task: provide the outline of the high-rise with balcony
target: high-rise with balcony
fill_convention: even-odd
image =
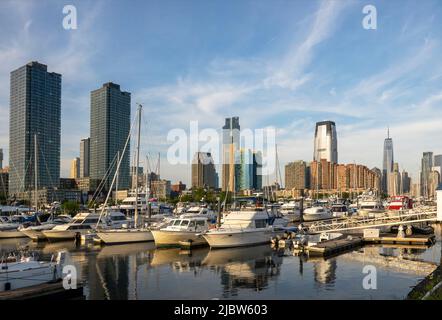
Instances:
[[[124,154],[123,153],[124,147],[130,131],[130,124],[131,94],[128,92],[121,91],[119,85],[110,82],[104,84],[101,88],[91,92],[90,138],[90,170],[89,174],[91,181],[91,188],[94,189],[99,182],[104,178],[107,172],[109,173],[104,182],[105,189],[109,190],[117,165],[117,153],[122,158],[119,173],[119,189],[125,189],[129,188],[130,180],[130,149],[128,145]]]
[[[383,157],[382,178],[382,191],[387,194],[389,186],[389,181],[388,181],[390,173],[393,171],[394,158],[393,147],[393,141],[391,137],[390,139],[389,133],[389,129],[387,132],[387,137],[384,141],[383,152]]]
[[[334,163],[338,163],[337,139],[337,135],[335,122],[331,121],[324,121],[318,122],[316,124],[314,140],[314,150],[313,161],[320,161],[324,159],[329,162]]]
[[[9,191],[11,195],[34,188],[35,168],[35,158],[37,158],[37,183],[39,188],[58,188],[60,176],[60,143],[61,121],[61,83],[62,79],[60,74],[47,71],[47,66],[37,62],[31,62],[11,72],[10,79],[10,113],[9,136]],[[37,148],[33,148],[36,140]]]

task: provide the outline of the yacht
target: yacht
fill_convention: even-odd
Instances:
[[[331,206],[332,216],[336,218],[339,218],[347,216],[349,214],[349,210],[347,206],[344,204],[335,204]]]
[[[238,211],[232,211],[224,216],[223,222],[221,226],[215,229],[211,229],[202,234],[203,236],[210,246],[212,248],[221,248],[236,247],[269,243],[273,235],[277,232],[279,228],[271,224],[272,222],[271,218],[266,210],[248,209],[250,210]]]
[[[365,197],[367,198],[362,198],[360,202],[359,201],[358,211],[358,215],[361,216],[366,217],[370,217],[370,218],[379,216],[384,214],[385,210],[383,205],[380,199],[372,197]]]
[[[94,229],[97,225],[99,221],[100,217],[97,213],[86,212],[82,212],[77,214],[69,223],[65,224],[58,225],[54,227],[50,230],[43,230],[42,232],[45,237],[50,241],[65,240],[72,240],[81,235],[88,233]],[[100,223],[104,228],[106,225],[104,219],[101,219]]]
[[[181,214],[179,217],[181,218],[200,217],[205,217],[208,221],[212,222],[216,222],[217,216],[215,212],[203,206],[193,206],[186,210],[186,212]]]
[[[62,278],[62,268],[64,263],[66,252],[62,251],[58,252],[56,260],[47,262],[45,261],[39,261],[32,257],[31,256],[27,257],[24,256],[19,258],[14,256],[10,256],[0,260],[0,292],[13,290],[33,286],[58,280]]]
[[[311,207],[304,210],[303,216],[303,220],[308,222],[309,221],[313,221],[329,219],[333,218],[332,212],[328,209],[324,207],[320,206],[314,206],[316,207]]]
[[[11,218],[4,216],[0,216],[0,239],[17,238],[21,238],[26,237],[18,228],[20,227],[20,223],[11,220]]]
[[[34,241],[37,241],[46,240],[46,236],[44,235],[42,231],[46,230],[50,230],[54,228],[55,226],[69,223],[72,219],[70,216],[66,215],[59,215],[54,218],[50,217],[47,221],[39,225],[26,227],[27,228],[19,228],[19,229],[24,235],[28,237]]]
[[[207,217],[195,216],[193,217],[172,219],[166,227],[155,230],[151,230],[156,246],[190,246],[207,245],[205,239],[201,237],[201,233],[207,231],[209,228]]]
[[[286,218],[293,222],[294,221],[299,221],[300,219],[300,209],[297,202],[295,201],[290,201],[290,202],[282,204],[279,210],[280,213]]]

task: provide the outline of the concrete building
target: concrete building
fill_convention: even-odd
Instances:
[[[402,178],[401,176],[402,184],[402,192],[405,194],[409,194],[411,191],[411,179],[409,176],[408,171],[407,173],[404,169],[402,172]]]
[[[290,190],[294,189],[298,190],[305,189],[309,189],[310,185],[309,176],[310,176],[309,171],[310,168],[305,161],[300,160],[298,161],[288,163],[285,167],[285,186],[286,190]]]
[[[216,181],[216,172],[213,159],[211,153],[201,152],[197,152],[194,156],[192,163],[192,188],[210,188],[214,189],[217,188]]]
[[[222,166],[222,191],[230,191],[232,192],[236,189],[235,184],[235,161],[236,155],[239,151],[240,147],[240,130],[239,117],[234,117],[230,118],[225,118],[225,125],[221,128],[223,129]]]
[[[82,139],[80,143],[80,173],[79,177],[81,178],[85,178],[89,177],[90,167],[90,138],[85,138],[87,139]]]
[[[393,171],[389,174],[388,181],[389,182],[388,189],[388,195],[391,196],[401,195],[402,193],[401,176],[398,163],[394,163],[393,167]]]
[[[151,182],[151,188],[152,195],[154,198],[161,199],[165,199],[170,197],[171,191],[171,181],[167,180],[157,180]]]
[[[108,191],[115,173],[118,151],[122,159],[119,172],[119,189],[125,189],[129,188],[130,182],[130,149],[128,145],[124,154],[123,153],[124,147],[129,135],[131,122],[130,118],[131,106],[131,94],[120,90],[120,85],[109,82],[104,84],[101,88],[91,92],[90,144],[90,173],[91,183],[94,181],[101,181],[109,168],[109,174],[104,184],[106,190]],[[95,186],[90,187],[95,188]]]
[[[71,161],[70,176],[70,178],[75,179],[81,178],[80,177],[80,159],[78,156]]]
[[[329,162],[334,163],[338,163],[337,139],[336,126],[333,121],[324,121],[318,122],[316,124],[314,140],[314,150],[313,161],[320,161],[324,159]]]
[[[433,166],[442,167],[442,155],[434,155],[434,159]]]
[[[47,71],[47,66],[37,62],[31,62],[11,72],[10,79],[10,111],[9,134],[9,191],[11,195],[34,188],[35,167],[34,142],[36,137],[38,149],[37,154],[38,171],[37,175],[39,188],[53,188],[58,187],[60,176],[60,151],[61,113],[61,75]]]
[[[382,190],[384,193],[388,193],[388,188],[389,184],[388,179],[389,175],[393,170],[394,157],[393,146],[393,141],[391,137],[390,139],[389,133],[389,129],[387,132],[387,138],[384,140],[383,155],[382,180]]]
[[[435,199],[436,195],[436,190],[438,187],[441,181],[441,176],[439,172],[437,171],[431,171],[429,177],[429,182],[428,197],[431,199]]]
[[[4,200],[8,199],[9,195],[9,173],[7,168],[3,168],[5,169],[0,169],[0,201],[3,197]]]
[[[4,169],[3,168],[3,149],[0,148],[0,170]]]
[[[433,152],[423,152],[423,156],[421,162],[421,182],[420,180],[421,188],[421,194],[424,198],[428,198],[430,195],[430,189],[431,191],[430,182],[430,176],[433,165]]]

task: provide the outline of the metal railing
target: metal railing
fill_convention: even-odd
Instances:
[[[370,227],[377,227],[398,225],[432,221],[436,221],[436,210],[433,208],[418,208],[407,211],[388,212],[386,215],[372,218],[368,217],[350,217],[344,220],[320,221],[312,223],[308,227],[308,233],[315,233],[341,231],[362,229]]]

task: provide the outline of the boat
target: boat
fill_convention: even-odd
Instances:
[[[24,235],[28,237],[34,241],[39,241],[48,239],[45,236],[42,231],[46,230],[50,230],[54,228],[55,226],[68,223],[73,219],[69,216],[65,215],[60,215],[52,219],[51,217],[49,220],[39,225],[26,227],[27,228],[21,228],[20,230]]]
[[[261,210],[257,209],[253,210],[238,211],[232,211],[224,216],[223,222],[219,228],[211,229],[202,234],[206,241],[207,241],[211,248],[223,248],[247,246],[260,244],[269,243],[272,237],[279,231],[278,227],[272,225],[272,217],[270,217],[266,210]]]
[[[316,206],[305,209],[303,215],[303,220],[309,222],[309,221],[313,221],[329,219],[333,218],[333,216],[332,212],[328,209],[324,207],[320,206]]]
[[[80,236],[89,232],[94,229],[97,224],[101,224],[105,227],[106,225],[102,218],[100,220],[100,215],[96,213],[86,212],[81,212],[74,216],[71,222],[67,223],[68,224],[57,225],[50,230],[43,230],[42,232],[45,237],[50,241],[73,240]]]
[[[206,240],[201,235],[201,233],[206,231],[210,228],[206,217],[195,216],[193,217],[172,219],[166,227],[156,230],[151,230],[156,246],[177,246],[183,247],[191,246],[189,247],[207,245]]]
[[[413,201],[407,196],[395,196],[391,198],[389,203],[388,204],[388,210],[394,210],[396,211],[401,210],[405,210],[412,209],[413,207]]]
[[[339,218],[347,216],[349,214],[349,210],[347,206],[344,204],[333,204],[330,209],[332,213],[332,216],[336,218]]]
[[[299,221],[300,219],[300,209],[298,203],[295,201],[291,201],[281,205],[279,212],[286,218],[293,222],[295,221]]]
[[[106,244],[113,244],[128,243],[154,241],[154,239],[150,229],[145,226],[143,227],[139,227],[139,205],[134,205],[134,226],[127,226],[127,228],[104,230],[97,227],[96,241]],[[141,123],[141,114],[142,106],[139,104],[137,114],[138,126],[138,133],[136,153],[136,168],[140,167],[139,166],[140,143]],[[122,156],[118,163],[116,171],[110,188],[105,201],[103,209],[100,216],[103,214],[104,207],[106,206],[115,182],[118,173],[122,158]],[[138,204],[139,203],[138,188],[138,179],[135,179],[136,181],[134,188],[135,193],[134,204]],[[122,154],[126,151],[127,142]]]
[[[195,206],[188,208],[185,213],[180,214],[179,217],[183,219],[183,218],[200,217],[205,217],[208,221],[212,222],[216,222],[217,216],[215,212],[211,210],[204,206]]]
[[[9,291],[55,281],[62,278],[62,268],[64,263],[66,251],[58,252],[56,260],[47,262],[45,261],[39,261],[31,256],[24,256],[20,257],[10,256],[0,260],[0,292]]]
[[[358,215],[363,217],[367,217],[371,218],[381,216],[385,214],[385,210],[381,200],[375,197],[364,197],[360,200],[358,208]]]
[[[17,238],[22,238],[27,237],[18,229],[20,226],[20,224],[16,222],[12,222],[10,218],[9,217],[1,216],[0,219],[0,239]]]

